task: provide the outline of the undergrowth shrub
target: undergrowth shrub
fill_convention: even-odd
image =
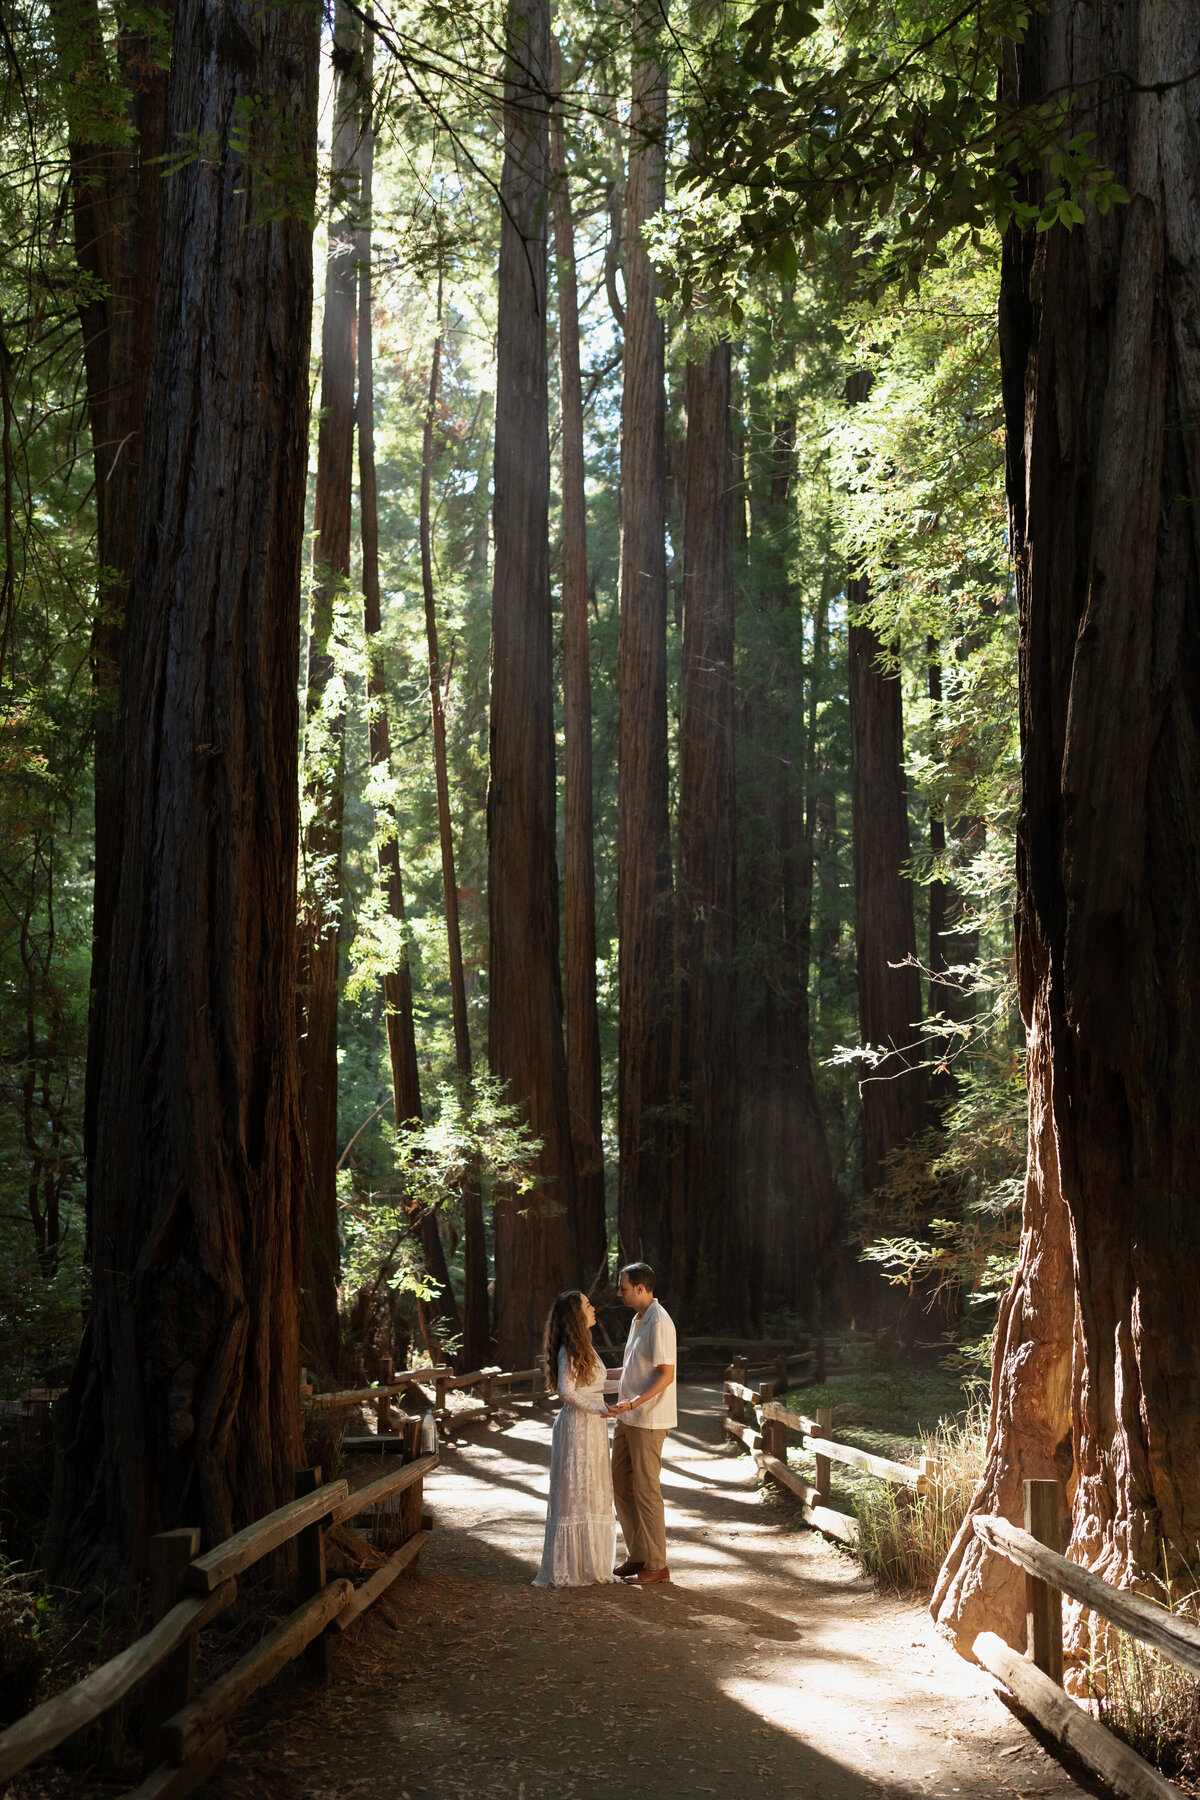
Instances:
[[[922,1495],[875,1481],[866,1482],[853,1496],[860,1529],[859,1554],[864,1568],[883,1589],[904,1593],[931,1594],[939,1569],[962,1522],[983,1469],[987,1418],[982,1404],[976,1404],[961,1421],[941,1422],[934,1432],[922,1434],[923,1456],[936,1459],[941,1464],[940,1476],[930,1492]]]
[[[1084,1664],[1084,1677],[1097,1714],[1107,1728],[1168,1777],[1186,1782],[1190,1792],[1200,1783],[1200,1680],[1137,1639],[1108,1626],[1094,1614],[1089,1616],[1089,1649]],[[1194,1588],[1183,1597],[1163,1585],[1162,1603],[1173,1613],[1193,1623],[1200,1622],[1200,1590]]]

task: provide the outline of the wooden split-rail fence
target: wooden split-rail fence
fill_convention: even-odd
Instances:
[[[1027,1712],[1125,1800],[1184,1800],[1178,1790],[1063,1690],[1062,1594],[1067,1596],[1200,1678],[1200,1627],[1141,1597],[1116,1587],[1064,1557],[1059,1550],[1061,1522],[1065,1515],[1059,1481],[1025,1480],[1025,1529],[995,1515],[974,1515],[971,1528],[985,1546],[1026,1572],[1027,1650],[1019,1653],[995,1632],[978,1633],[971,1647],[976,1661],[1009,1689]],[[851,1548],[858,1546],[858,1519],[828,1507],[831,1464],[851,1465],[896,1487],[930,1495],[938,1485],[941,1469],[936,1459],[925,1459],[918,1469],[833,1441],[830,1409],[819,1409],[813,1419],[791,1411],[775,1400],[774,1382],[748,1386],[744,1361],[736,1358],[725,1381],[725,1431],[749,1450],[764,1473],[799,1499],[805,1521]],[[816,1464],[814,1483],[809,1483],[787,1463],[787,1432],[797,1433]],[[747,1405],[758,1409],[757,1430],[745,1417]]]
[[[437,1451],[421,1454],[422,1419],[410,1416],[397,1420],[390,1401],[407,1388],[429,1393],[440,1418],[457,1426],[491,1415],[498,1395],[527,1383],[540,1392],[542,1371],[490,1368],[456,1376],[448,1365],[394,1374],[386,1359],[375,1387],[315,1395],[301,1370],[301,1407],[315,1413],[366,1404],[375,1409],[378,1435],[344,1441],[346,1449],[402,1450],[405,1460],[388,1472],[351,1490],[346,1479],[324,1482],[319,1467],[297,1472],[295,1499],[201,1555],[199,1528],[161,1532],[150,1541],[150,1609],[156,1622],[132,1644],[65,1691],[50,1698],[0,1734],[0,1784],[127,1702],[138,1692],[148,1773],[127,1800],[180,1800],[205,1781],[227,1753],[227,1723],[252,1695],[300,1656],[320,1678],[326,1674],[330,1636],[344,1632],[411,1566],[432,1534],[433,1520],[424,1510],[423,1482],[438,1463]],[[199,1634],[234,1603],[245,1571],[294,1541],[298,1605],[230,1668],[196,1693]],[[326,1578],[325,1531],[367,1513],[391,1515],[401,1544],[364,1582]],[[448,1393],[481,1389],[481,1405],[447,1412]]]
[[[774,1397],[787,1385],[764,1379],[756,1388],[748,1385],[745,1359],[735,1358],[724,1383],[725,1433],[741,1442],[765,1474],[799,1500],[804,1521],[853,1549],[859,1542],[858,1520],[829,1506],[832,1464],[837,1463],[856,1468],[897,1488],[924,1494],[932,1492],[939,1480],[942,1465],[935,1459],[924,1459],[920,1467],[904,1464],[833,1440],[831,1410],[819,1408],[813,1418],[790,1410]],[[816,1459],[814,1480],[809,1482],[787,1463],[788,1432],[798,1435],[803,1448]],[[746,1407],[758,1409],[759,1426],[746,1421]]]

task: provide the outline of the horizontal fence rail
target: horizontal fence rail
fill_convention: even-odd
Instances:
[[[1026,1572],[1027,1651],[1023,1656],[994,1632],[978,1633],[971,1647],[977,1662],[1007,1687],[1034,1718],[1125,1800],[1181,1800],[1180,1791],[1064,1692],[1061,1597],[1063,1593],[1189,1671],[1200,1676],[1200,1629],[1141,1597],[1119,1589],[1061,1555],[1057,1547],[1064,1508],[1058,1481],[1029,1479],[1024,1483],[1025,1529],[994,1515],[974,1515],[971,1527],[980,1542]]]
[[[725,1433],[741,1442],[767,1476],[798,1499],[806,1523],[852,1548],[860,1541],[858,1520],[829,1506],[832,1464],[851,1466],[892,1485],[921,1494],[931,1493],[936,1486],[940,1465],[928,1458],[920,1469],[833,1440],[831,1410],[819,1409],[814,1419],[791,1410],[775,1400],[776,1384],[766,1379],[755,1386],[748,1383],[744,1357],[731,1364],[724,1383]],[[801,1439],[801,1447],[815,1458],[815,1481],[809,1482],[787,1464],[787,1444],[789,1431]],[[746,1420],[746,1406],[757,1408],[759,1423],[757,1428]]]
[[[430,1540],[433,1521],[423,1510],[423,1482],[439,1464],[437,1452],[421,1454],[422,1420],[409,1415],[395,1429],[390,1400],[405,1389],[434,1387],[438,1412],[445,1416],[446,1393],[482,1389],[484,1405],[448,1415],[457,1424],[492,1411],[495,1393],[527,1382],[542,1391],[542,1370],[505,1371],[497,1367],[456,1375],[447,1364],[393,1374],[385,1358],[380,1382],[368,1388],[313,1395],[301,1370],[302,1406],[315,1414],[366,1404],[376,1408],[380,1437],[346,1442],[404,1450],[405,1460],[388,1473],[352,1489],[345,1479],[323,1483],[319,1468],[297,1473],[297,1497],[201,1555],[198,1529],[164,1532],[150,1541],[152,1609],[161,1614],[156,1623],[119,1654],[0,1733],[0,1785],[141,1690],[145,1701],[147,1760],[157,1764],[127,1800],[181,1800],[208,1778],[227,1752],[226,1726],[239,1707],[294,1659],[303,1656],[318,1675],[325,1674],[329,1634],[343,1632],[383,1594]],[[298,1606],[200,1694],[194,1693],[197,1634],[235,1602],[243,1572],[292,1541],[296,1546]],[[324,1532],[365,1513],[399,1506],[402,1543],[364,1582],[326,1578]]]

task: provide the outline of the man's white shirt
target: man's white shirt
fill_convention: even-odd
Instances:
[[[635,1314],[626,1344],[618,1393],[619,1400],[634,1399],[654,1382],[658,1365],[669,1365],[677,1371],[677,1335],[673,1321],[657,1300],[653,1301],[640,1316]],[[628,1427],[669,1430],[677,1426],[676,1381],[674,1376],[667,1388],[653,1400],[621,1416],[620,1423]]]

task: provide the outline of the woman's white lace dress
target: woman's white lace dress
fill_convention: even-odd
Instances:
[[[603,1398],[604,1368],[597,1358],[590,1381],[578,1386],[572,1379],[566,1347],[559,1350],[557,1389],[563,1403],[552,1431],[549,1503],[542,1560],[534,1585],[574,1586],[613,1581],[616,1539],[607,1425]]]

